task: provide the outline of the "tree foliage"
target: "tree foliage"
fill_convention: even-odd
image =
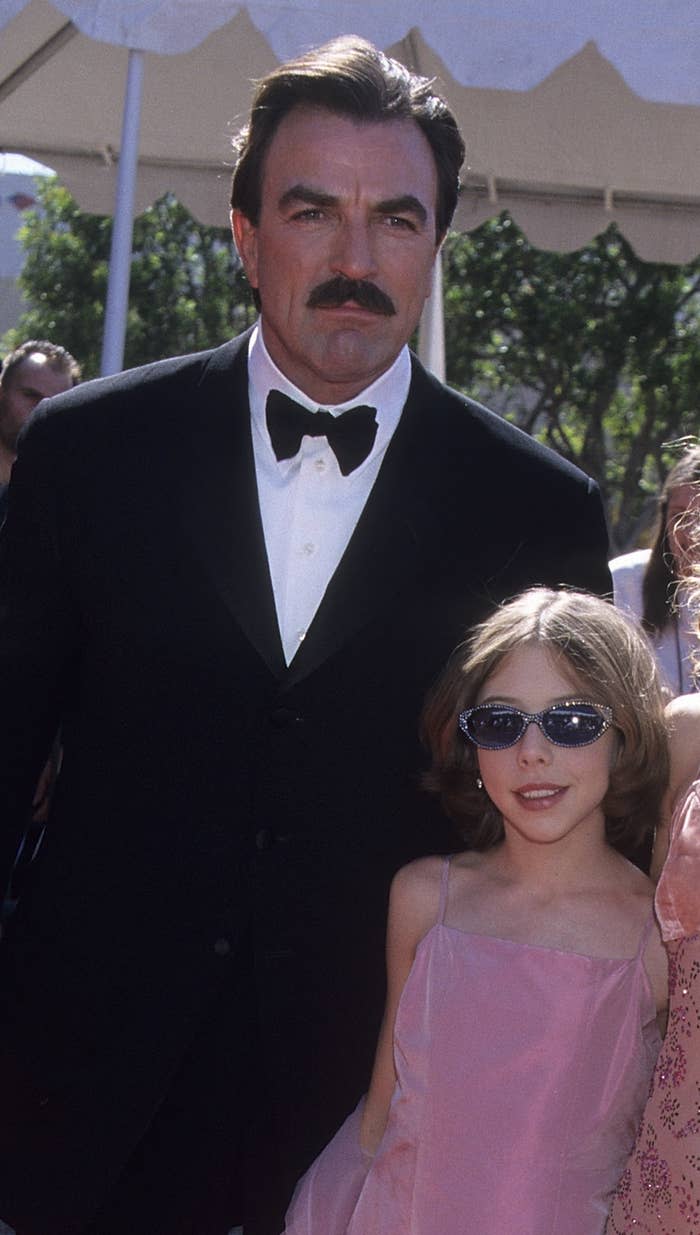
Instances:
[[[622,549],[634,542],[673,457],[667,444],[697,433],[700,380],[700,260],[683,267],[642,262],[613,225],[585,248],[565,255],[534,249],[506,214],[466,236],[449,236],[445,251],[447,380],[468,392],[478,391],[527,432],[534,434],[596,478],[603,489],[615,548]]]
[[[614,226],[581,250],[566,255],[536,250],[505,213],[468,235],[449,235],[444,251],[447,381],[491,405],[595,477],[603,490],[615,550],[632,546],[649,519],[654,497],[674,457],[667,444],[698,432],[698,392],[700,388],[700,260],[683,267],[642,262]],[[255,317],[251,294],[227,231],[198,224],[172,195],[165,196],[135,221],[125,364],[130,366],[215,345],[246,327]],[[50,177],[38,185],[38,208],[28,211],[20,234],[26,255],[21,284],[29,308],[4,342],[5,348],[29,336],[49,337],[65,345],[81,361],[86,377],[99,372],[112,220],[83,214],[66,189]]]
[[[199,224],[171,194],[167,194],[135,220],[125,355],[127,368],[157,359],[217,345],[244,329],[255,316],[251,296],[228,231]],[[82,213],[67,189],[50,177],[37,184],[37,208],[27,211],[19,236],[26,256],[19,284],[29,306],[15,329],[4,339],[5,348],[27,337],[47,337],[67,347],[81,363],[86,378],[99,373],[112,229],[112,219]]]

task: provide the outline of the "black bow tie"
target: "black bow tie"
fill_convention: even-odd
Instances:
[[[325,436],[336,456],[341,473],[346,476],[358,467],[370,454],[377,433],[376,409],[368,406],[358,406],[335,416],[325,411],[310,411],[279,391],[271,390],[266,402],[266,419],[272,445],[278,460],[292,458],[298,453],[303,435]]]

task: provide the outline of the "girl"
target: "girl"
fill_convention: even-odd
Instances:
[[[388,997],[369,1094],[300,1183],[287,1216],[288,1235],[602,1235],[612,1194],[633,1141],[660,1042],[657,1019],[666,1002],[665,956],[652,916],[652,883],[612,847],[652,823],[666,782],[667,754],[661,695],[652,655],[628,619],[603,601],[581,593],[534,589],[499,609],[452,658],[425,711],[423,729],[433,760],[430,784],[463,830],[469,848],[455,857],[421,859],[400,871],[392,885],[387,943]]]
[[[634,1150],[620,1181],[605,1235],[691,1235],[700,1231],[700,777],[700,697],[696,694],[675,699],[667,709],[671,730],[671,774],[664,819],[655,845],[654,868],[660,867],[668,850],[656,893],[657,912],[669,956],[670,980],[670,1011],[667,1035],[655,1070],[651,1090]]]
[[[671,774],[662,823],[655,843],[653,872],[661,871],[656,894],[657,913],[669,956],[670,1013],[667,1034],[658,1060],[647,1105],[632,1156],[620,1180],[605,1235],[698,1235],[700,1226],[700,696],[693,694],[675,699],[666,709],[670,727]],[[700,599],[700,579],[696,576],[688,582],[696,602]]]

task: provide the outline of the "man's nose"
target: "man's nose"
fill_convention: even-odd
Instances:
[[[331,256],[331,268],[335,274],[341,274],[348,278],[357,279],[369,278],[376,273],[376,263],[373,240],[370,227],[367,223],[359,222],[345,222],[338,230]]]

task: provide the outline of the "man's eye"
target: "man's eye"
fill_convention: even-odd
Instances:
[[[386,215],[384,218],[389,227],[399,230],[406,230],[415,231],[415,224],[413,220],[404,216],[394,215]]]
[[[291,218],[294,220],[299,220],[303,221],[307,220],[314,221],[324,217],[324,213],[322,209],[318,207],[308,207],[294,213]]]

